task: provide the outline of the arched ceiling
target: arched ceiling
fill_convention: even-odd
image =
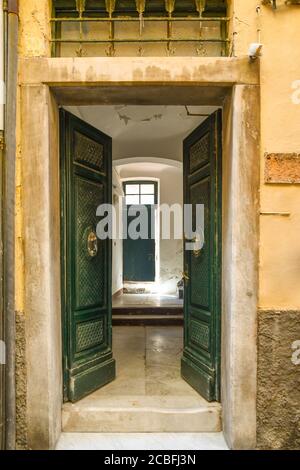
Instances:
[[[68,110],[98,129],[112,137],[113,141],[113,160],[126,159],[133,157],[138,158],[163,158],[180,161],[182,160],[182,140],[206,118],[198,114],[209,114],[218,108],[205,106],[187,106],[149,106],[113,105],[108,106],[91,106],[67,107]]]

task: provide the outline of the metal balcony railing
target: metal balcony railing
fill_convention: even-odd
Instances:
[[[145,55],[187,55],[226,56],[229,52],[227,0],[58,0],[53,0],[53,12],[51,20],[52,28],[52,56],[88,56]]]

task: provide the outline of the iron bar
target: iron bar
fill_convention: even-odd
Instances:
[[[204,0],[195,0],[196,6],[197,12],[198,10],[199,18],[200,36],[202,36],[202,20],[204,9]]]
[[[81,44],[90,43],[98,44],[105,43],[140,43],[138,42],[145,43],[155,43],[159,42],[163,43],[174,42],[182,42],[180,43],[189,42],[198,42],[203,43],[201,42],[214,43],[229,43],[230,41],[229,39],[213,38],[209,39],[199,38],[168,38],[156,39],[142,38],[144,39],[138,38],[129,38],[119,39],[115,38],[116,39],[57,39],[52,39],[51,42],[54,43],[83,43]]]
[[[109,18],[109,39],[112,40],[114,39],[115,30],[115,26],[113,22],[111,21],[113,13],[114,13],[115,9],[116,0],[106,0],[106,11],[108,12]],[[108,49],[107,54],[112,57],[115,53],[114,44],[111,40],[110,42],[110,46]]]
[[[75,17],[61,17],[63,18],[54,17],[49,20],[52,22],[140,22],[140,17],[129,17],[123,16],[121,17],[111,17],[113,18],[105,17],[81,17],[83,18]],[[146,22],[199,22],[199,17],[176,17],[172,16],[171,18],[166,16],[162,17],[149,17],[143,16],[143,21]],[[201,22],[229,22],[231,18],[227,17],[201,17]]]
[[[125,13],[119,13],[115,11],[116,4],[115,0],[105,0],[106,11],[83,11],[85,4],[85,0],[77,0],[77,10],[70,11],[66,14],[75,16],[69,16],[55,17],[55,12],[50,20],[53,27],[53,34],[51,42],[53,51],[56,56],[59,51],[58,47],[63,44],[78,44],[80,45],[77,55],[81,55],[82,47],[83,44],[110,44],[106,51],[107,56],[115,55],[115,44],[140,44],[138,54],[142,54],[142,44],[157,44],[159,43],[167,45],[167,52],[169,56],[176,50],[170,46],[173,44],[195,43],[199,44],[198,55],[204,48],[205,43],[211,44],[216,43],[222,45],[221,55],[225,55],[228,49],[227,44],[231,43],[227,36],[227,25],[231,19],[229,16],[204,16],[204,0],[195,0],[196,10],[194,14],[187,13],[187,16],[176,16],[175,11],[175,0],[165,0],[165,14],[160,13],[159,16],[153,16],[153,12],[149,17],[146,13],[146,0],[135,0],[136,10],[136,16],[131,16]],[[89,39],[88,33],[85,40],[82,34],[82,26],[85,24],[108,24],[109,26],[107,37],[100,39]],[[198,37],[178,37],[173,32],[172,26],[180,23],[193,24],[196,22],[200,24],[200,31]],[[139,36],[132,38],[116,38],[115,25],[124,23],[139,24]],[[166,35],[162,38],[143,37],[144,23],[160,23],[166,25]],[[80,24],[80,38],[62,38],[62,29],[63,25],[72,24]],[[203,24],[212,24],[216,23],[220,29],[220,37],[216,38],[203,38],[202,31]],[[84,16],[86,15],[104,15],[102,16]]]
[[[85,0],[76,0],[76,8],[78,12],[79,16],[79,32],[80,40],[79,44],[78,55],[82,55],[82,45],[81,41],[83,33],[83,27],[82,29],[83,24],[82,23],[83,13],[85,9]]]
[[[173,21],[172,15],[175,9],[175,0],[165,0],[165,7],[168,14],[168,17],[170,21],[167,22],[167,37],[169,40],[167,44],[167,51],[169,55],[172,53],[171,49],[172,29]]]
[[[136,5],[137,11],[139,15],[140,29],[140,36],[142,36],[142,32],[144,27],[144,14],[146,6],[146,0],[136,0]]]

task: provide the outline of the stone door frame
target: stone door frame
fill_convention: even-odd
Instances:
[[[20,113],[21,131],[20,144],[23,178],[24,294],[27,377],[25,385],[26,403],[26,422],[29,447],[35,449],[53,449],[61,431],[62,387],[62,368],[60,282],[60,206],[58,105],[116,104],[121,99],[133,104],[186,104],[223,105],[223,220],[222,325],[222,370],[221,374],[222,392],[223,428],[228,445],[234,449],[248,449],[256,447],[256,405],[257,323],[259,215],[259,182],[260,138],[258,65],[245,59],[227,58],[189,58],[95,58],[57,59],[37,58],[21,59],[20,74]]]

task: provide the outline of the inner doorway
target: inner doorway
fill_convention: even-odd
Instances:
[[[130,282],[136,283],[141,282],[155,282],[156,272],[156,211],[155,209],[158,203],[157,181],[138,180],[136,181],[125,181],[123,184],[125,208],[126,236],[123,242],[123,283]],[[136,213],[143,206],[147,214],[147,226],[144,234],[139,237],[132,237],[130,233],[131,222],[135,221]]]
[[[185,330],[184,345],[180,346],[176,356],[177,364],[176,381],[180,376],[180,358],[184,349],[182,368],[182,374],[187,382],[191,383],[194,389],[190,388],[195,397],[201,394],[205,399],[213,402],[220,397],[218,393],[217,367],[219,355],[217,336],[220,332],[215,327],[219,318],[219,313],[216,296],[217,288],[212,290],[212,285],[218,277],[213,260],[217,263],[216,248],[216,239],[219,227],[216,223],[214,218],[221,188],[214,183],[220,169],[214,162],[219,162],[220,146],[215,147],[221,140],[215,137],[221,132],[217,114],[212,118],[208,118],[205,125],[199,128],[199,117],[194,117],[198,122],[197,131],[190,133],[195,126],[184,130],[185,143],[184,150],[185,163],[184,168],[184,176],[181,180],[181,189],[183,180],[185,184],[184,196],[186,201],[191,201],[192,205],[202,201],[205,206],[205,216],[209,231],[205,234],[206,244],[204,250],[199,257],[197,253],[187,253],[181,252],[181,269],[179,281],[183,275],[185,282],[185,291],[189,293],[185,297],[185,309],[184,326]],[[99,343],[99,339],[93,344],[90,351],[85,342],[85,348],[80,351],[81,355],[79,361],[83,356],[82,351],[87,358],[90,352],[99,351],[101,357],[104,351],[111,353],[111,343],[109,343],[109,330],[111,326],[111,317],[108,309],[103,327],[107,329],[106,337],[108,342],[103,344]],[[154,335],[156,339],[152,340],[151,328],[147,330],[148,326],[140,325],[145,345],[149,341],[155,344],[168,344],[167,337],[171,327],[164,329],[160,325]],[[119,364],[122,365],[121,356],[125,356],[123,348],[130,350],[130,345],[138,334],[132,336],[133,328],[123,335],[123,340],[115,344],[115,351],[119,350]],[[74,334],[69,330],[69,339],[75,342],[75,357],[78,353],[76,342],[79,338],[77,320],[78,315],[75,310],[74,319]],[[182,327],[177,330],[173,330],[174,334],[172,344],[180,344],[180,336],[182,339]],[[106,397],[105,390],[110,394],[113,389],[113,383],[96,392],[99,397]],[[113,327],[115,338],[122,338],[121,327]],[[109,275],[108,271],[105,289],[109,292],[111,288],[109,284]],[[69,155],[76,154],[76,149],[70,147]],[[97,127],[106,130],[100,119]],[[93,305],[103,312],[103,304]],[[100,242],[93,241],[95,252]],[[94,335],[95,329],[89,325],[90,333]],[[182,137],[178,152],[182,154]],[[165,370],[168,370],[168,359],[166,358]],[[159,291],[151,294],[162,297]],[[158,347],[162,356],[164,347]],[[78,366],[80,375],[82,368],[82,363]],[[123,185],[123,197],[127,196]],[[107,177],[110,171],[106,171],[103,176]],[[70,146],[74,145],[75,139],[72,139]],[[105,305],[110,306],[108,297]],[[128,160],[135,157],[128,157],[121,160]],[[115,248],[113,239],[112,249],[113,253]],[[139,353],[132,351],[132,357]],[[108,382],[113,376],[106,376]],[[86,124],[88,134],[90,125]],[[86,323],[81,316],[81,323]],[[104,245],[97,250],[103,250]],[[186,241],[181,240],[181,245]],[[128,328],[138,327],[133,325]],[[109,262],[106,268],[109,270]],[[79,310],[82,312],[82,305]],[[82,239],[81,234],[78,239]],[[88,396],[85,400],[89,400]]]

